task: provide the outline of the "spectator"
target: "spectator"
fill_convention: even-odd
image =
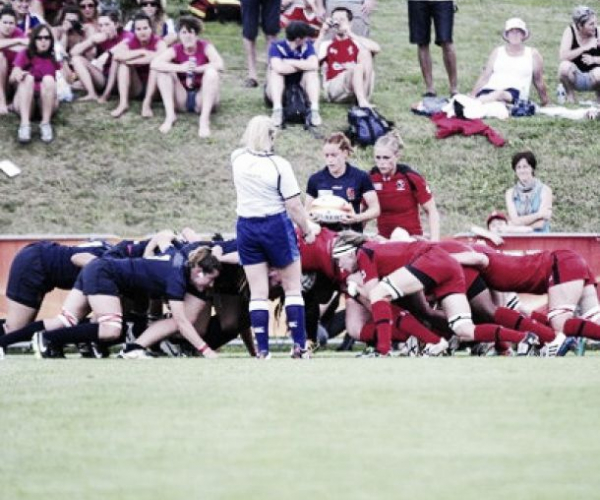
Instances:
[[[514,104],[519,100],[528,100],[532,81],[538,93],[542,106],[547,105],[549,101],[546,86],[543,79],[543,58],[535,48],[525,46],[525,41],[529,38],[530,34],[525,22],[519,18],[512,18],[506,21],[503,36],[506,44],[493,50],[481,75],[474,86],[471,95],[478,98],[483,103],[498,101],[508,104]]]
[[[56,62],[54,51],[54,39],[50,28],[42,23],[31,31],[28,47],[17,55],[14,62],[14,67],[10,79],[17,87],[13,105],[16,112],[20,117],[20,125],[18,131],[18,140],[22,143],[29,143],[31,139],[31,126],[30,121],[34,106],[34,102],[38,99],[41,112],[40,134],[42,142],[49,143],[54,139],[53,129],[50,122],[52,115],[58,108],[59,104],[57,96],[55,74],[61,67],[60,63]]]
[[[94,33],[98,30],[98,19],[99,15],[98,8],[98,0],[79,0],[78,3],[80,9],[82,13],[83,19],[84,28],[86,32],[89,36]]]
[[[17,52],[27,46],[28,40],[24,34],[16,25],[16,12],[9,6],[4,6],[0,11],[0,115],[4,115],[8,113],[8,108],[9,78]]]
[[[517,184],[506,191],[505,197],[510,224],[517,226],[531,226],[535,232],[549,232],[552,213],[553,194],[550,188],[534,177],[537,164],[536,158],[530,150],[513,154],[511,165],[517,177]]]
[[[150,18],[146,14],[140,13],[133,18],[133,37],[125,39],[114,50],[114,60],[118,63],[117,78],[119,97],[119,104],[110,114],[117,119],[129,109],[129,97],[143,98],[141,113],[143,117],[149,117],[153,115],[151,108],[151,102],[156,91],[156,74],[150,70],[150,64],[153,58],[166,49],[165,43],[157,36],[153,34]]]
[[[76,45],[84,40],[86,36],[83,26],[83,20],[81,12],[77,6],[73,5],[68,5],[62,9],[58,21],[58,25],[52,28],[53,34],[55,38],[55,51],[57,59],[60,61],[66,60],[62,70],[65,80],[69,83],[73,83],[75,76],[69,60],[69,54],[71,49]]]
[[[140,8],[141,12],[147,15],[151,19],[153,32],[156,36],[161,37],[168,47],[177,41],[177,34],[174,21],[168,17],[165,10],[166,8],[166,0],[137,0],[137,3]],[[124,28],[132,33],[133,29],[133,21],[129,21]]]
[[[326,3],[327,11],[327,15],[331,16],[335,10],[341,7],[348,9],[352,14],[352,32],[362,37],[368,38],[370,34],[370,16],[377,5],[377,0],[327,0]]]
[[[258,87],[257,63],[256,48],[256,39],[258,35],[259,22],[265,35],[268,54],[271,45],[278,33],[280,28],[280,20],[281,0],[241,0],[243,45],[246,54],[248,74],[242,85],[248,88]]]
[[[493,210],[486,220],[486,228],[479,226],[471,226],[470,231],[476,235],[488,239],[498,246],[503,244],[504,240],[501,236],[501,234],[520,234],[533,232],[533,228],[530,226],[518,226],[509,224],[508,218],[505,213]]]
[[[386,238],[390,237],[395,228],[400,227],[404,229],[411,235],[422,235],[423,231],[421,225],[419,207],[423,208],[427,214],[431,241],[440,241],[440,218],[435,201],[430,189],[425,180],[420,174],[407,165],[398,163],[401,158],[401,153],[404,147],[401,137],[395,132],[391,132],[377,140],[374,149],[374,156],[376,165],[371,171],[371,178],[378,197],[381,208],[381,214],[377,220],[378,231],[380,235]]]
[[[367,38],[356,35],[351,31],[352,12],[344,7],[338,7],[332,13],[332,17],[327,20],[316,42],[316,46],[319,53],[319,60],[325,64],[324,80],[323,84],[327,100],[331,102],[345,102],[356,100],[360,107],[372,107],[369,100],[373,91],[374,83],[373,56],[381,50],[379,44]],[[326,41],[324,36],[333,30],[334,34],[333,39]]]
[[[200,113],[198,135],[202,138],[210,136],[210,115],[219,102],[220,86],[219,73],[224,67],[223,61],[216,49],[209,41],[197,39],[202,29],[201,21],[189,16],[183,16],[179,24],[179,37],[180,41],[155,58],[150,67],[158,72],[157,83],[165,109],[165,120],[159,130],[163,133],[168,133],[172,127],[176,119],[175,111],[186,111]]]
[[[44,19],[31,12],[31,0],[12,0],[12,6],[17,15],[17,27],[27,35],[37,26],[44,23]]]
[[[306,193],[305,207],[308,213],[315,199],[321,196],[332,195],[342,198],[349,202],[354,210],[354,214],[346,215],[340,223],[329,227],[335,230],[352,229],[361,233],[365,223],[378,217],[380,212],[378,198],[368,174],[362,170],[347,163],[352,151],[352,147],[348,138],[342,132],[337,132],[330,135],[323,148],[326,167],[309,177]]]
[[[453,28],[455,8],[455,2],[443,0],[408,0],[409,33],[410,43],[418,45],[418,58],[426,88],[425,97],[435,97],[436,93],[434,85],[432,63],[430,51],[431,33],[431,26],[432,20],[435,28],[435,44],[441,47],[445,66],[449,81],[450,94],[454,95],[457,91],[457,67],[455,50],[453,42]]]
[[[305,90],[311,105],[311,125],[319,126],[322,122],[319,112],[319,92],[318,59],[312,42],[308,38],[313,30],[306,23],[293,21],[286,29],[286,39],[273,43],[269,50],[269,67],[267,76],[266,97],[273,103],[273,110],[272,119],[276,127],[281,127],[283,120],[283,95],[286,86],[292,84],[300,84]]]
[[[282,13],[281,11],[280,24],[283,29],[292,21],[300,21],[308,24],[316,30],[320,30],[323,23],[324,11],[321,0],[284,0],[281,5]]]
[[[575,102],[574,91],[595,91],[597,99],[600,103],[600,40],[597,27],[597,17],[595,11],[585,6],[579,6],[574,9],[572,17],[573,24],[567,27],[563,34],[560,47],[560,54],[559,78],[566,91],[566,100],[571,103]]]

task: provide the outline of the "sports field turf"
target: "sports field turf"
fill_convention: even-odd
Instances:
[[[600,497],[598,418],[600,411],[600,372],[596,355],[558,359],[524,358],[472,358],[360,360],[324,352],[309,362],[279,357],[267,362],[227,355],[215,362],[198,359],[161,359],[142,362],[76,360],[40,362],[29,356],[12,356],[0,363],[0,420],[3,432],[0,448],[0,496],[1,500],[31,499],[163,499],[403,499],[591,499]]]

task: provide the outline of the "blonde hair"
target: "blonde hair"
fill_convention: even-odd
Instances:
[[[397,130],[393,130],[378,139],[375,144],[375,147],[382,147],[389,148],[396,155],[400,150],[404,148],[404,144],[399,132]]]
[[[250,120],[242,137],[241,144],[250,150],[256,152],[272,152],[275,133],[275,128],[271,119],[264,115],[259,115],[254,117]]]
[[[335,132],[330,135],[325,141],[325,145],[330,144],[337,145],[341,151],[346,151],[350,156],[353,152],[353,148],[349,139],[344,133],[340,132]]]

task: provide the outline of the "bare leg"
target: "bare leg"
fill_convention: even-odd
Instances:
[[[565,88],[566,96],[566,103],[574,103],[576,102],[574,90],[575,91],[574,81],[575,83],[575,72],[576,66],[569,61],[562,61],[559,66],[558,73],[559,80]]]
[[[246,56],[248,71],[248,78],[252,79],[257,80],[256,57],[256,41],[244,38],[243,43]]]
[[[102,79],[104,79],[100,71],[93,67],[89,61],[84,56],[74,56],[72,59],[72,65],[82,85],[87,94],[78,99],[78,100],[82,102],[94,100],[98,99],[96,88],[103,86],[104,82],[100,80],[100,75]],[[93,75],[93,68],[97,70]]]
[[[421,69],[422,75],[424,79],[426,87],[426,92],[431,93],[436,93],[433,84],[432,64],[430,52],[429,45],[418,45],[418,56],[419,62]]]
[[[457,70],[456,55],[455,48],[453,43],[448,42],[441,45],[443,57],[444,64],[448,75],[450,91],[450,95],[457,93]]]
[[[171,129],[177,118],[175,112],[174,80],[178,77],[169,73],[159,73],[157,76],[157,84],[165,110],[165,119],[162,125],[159,127],[159,131],[164,134],[168,133]]]
[[[284,75],[277,73],[274,71],[269,71],[267,85],[267,94],[273,102],[273,109],[281,109],[282,107],[283,94],[285,83]]]
[[[149,118],[153,117],[153,112],[151,108],[152,102],[156,92],[157,86],[157,72],[151,69],[149,76],[146,92],[142,105],[141,116],[145,118]]]
[[[7,313],[5,327],[5,333],[11,333],[11,332],[22,328],[35,320],[38,310],[12,300],[7,297]]]
[[[318,71],[306,71],[303,76],[302,82],[306,92],[311,105],[311,109],[319,109],[320,85]]]
[[[53,113],[57,107],[56,83],[53,77],[49,76],[45,76],[41,83],[41,91],[40,96],[42,112],[41,124],[49,124]]]
[[[198,134],[200,138],[205,138],[210,136],[210,116],[214,106],[218,103],[219,97],[219,75],[217,71],[210,67],[204,74],[202,82],[201,95],[201,108],[199,120],[199,127]]]
[[[129,108],[129,97],[131,78],[131,67],[123,63],[119,63],[117,71],[117,80],[119,96],[119,105],[110,113],[114,118],[118,118],[124,114]]]
[[[30,120],[34,94],[34,81],[33,76],[27,75],[24,80],[19,83],[17,93],[14,100],[15,109],[20,117],[20,125],[23,126],[30,125]]]
[[[4,55],[0,53],[0,115],[8,114],[8,109],[7,105],[6,94],[8,78],[8,66],[7,61]]]

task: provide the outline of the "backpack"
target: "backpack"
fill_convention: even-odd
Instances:
[[[348,118],[349,128],[347,133],[353,144],[357,144],[364,147],[370,145],[374,145],[378,138],[384,135],[392,129],[393,123],[384,118],[383,116],[373,109],[354,106],[348,111]]]
[[[286,85],[283,98],[283,124],[290,123],[301,124],[308,128],[310,127],[310,103],[307,94],[300,84],[295,83]]]

